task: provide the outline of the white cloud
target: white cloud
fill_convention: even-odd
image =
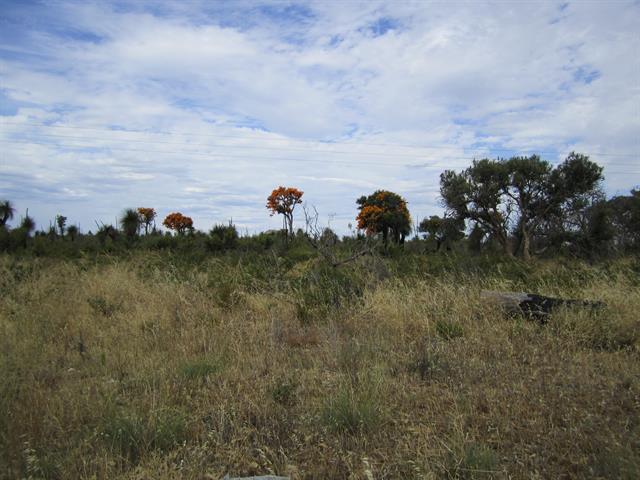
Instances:
[[[129,10],[112,8],[108,3],[65,3],[20,7],[9,12],[15,25],[0,35],[0,94],[19,106],[18,112],[4,113],[0,120],[0,172],[13,180],[0,183],[4,192],[45,224],[56,210],[90,225],[95,217],[110,219],[125,207],[145,205],[168,211],[194,209],[196,225],[203,228],[232,216],[251,230],[276,226],[279,220],[268,218],[263,202],[273,186],[292,183],[305,191],[305,199],[345,224],[333,225],[341,231],[355,214],[355,198],[376,188],[390,189],[407,196],[411,209],[423,215],[438,213],[437,188],[439,172],[446,168],[463,169],[473,156],[539,151],[554,162],[573,149],[588,153],[606,168],[608,191],[617,193],[640,183],[640,87],[638,83],[640,7],[634,2],[526,3],[457,3],[315,2],[287,12],[278,4],[233,3],[229,5],[189,2],[163,5],[136,3]],[[43,123],[65,128],[32,126]]]

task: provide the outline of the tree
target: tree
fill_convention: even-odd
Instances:
[[[14,218],[15,212],[15,208],[12,203],[8,200],[0,201],[0,227],[4,227],[8,221]]]
[[[632,189],[630,195],[614,197],[607,202],[608,209],[610,214],[613,230],[614,241],[617,247],[621,249],[640,249],[640,189]]]
[[[140,229],[141,219],[137,211],[133,209],[129,208],[124,211],[120,218],[119,222],[123,232],[128,239],[131,240],[137,235]]]
[[[296,206],[297,205],[302,203],[301,196],[302,198],[304,192],[292,187],[287,187],[279,186],[278,188],[274,189],[267,199],[267,203],[266,207],[271,211],[270,216],[277,214],[283,215],[283,225],[289,236],[293,236],[293,213]]]
[[[446,217],[442,218],[438,216],[430,216],[428,219],[426,218],[419,224],[418,229],[420,232],[425,233],[426,238],[433,239],[436,243],[436,252],[444,245],[449,251],[451,244],[464,238],[464,221],[458,218]]]
[[[390,236],[395,243],[403,243],[405,236],[411,232],[411,218],[407,206],[407,202],[400,196],[392,192],[383,190],[379,190],[368,196],[362,196],[356,202],[358,205],[359,213],[356,218],[358,229],[363,230],[369,235],[382,234],[383,240],[386,245]]]
[[[448,170],[442,173],[440,179],[440,192],[449,213],[453,217],[462,220],[468,219],[481,226],[481,228],[497,239],[507,255],[513,255],[508,233],[509,219],[511,212],[503,202],[503,198],[508,184],[508,173],[504,165],[504,161],[498,160],[483,159],[481,160],[474,160],[471,166],[459,174],[453,171]]]
[[[555,168],[536,155],[493,160],[485,159],[473,162],[471,166],[462,172],[445,171],[441,176],[441,195],[449,213],[457,218],[474,222],[498,241],[507,255],[513,255],[510,232],[519,240],[517,251],[525,260],[529,260],[533,235],[538,233],[543,224],[552,225],[564,224],[571,213],[577,211],[581,203],[598,194],[599,183],[602,178],[602,168],[583,155],[572,152],[563,163]]]
[[[147,235],[151,226],[154,222],[157,215],[154,209],[150,208],[141,207],[137,209],[140,219],[142,225],[144,225],[145,231],[145,235]]]
[[[189,217],[183,215],[179,212],[178,212],[168,214],[163,221],[163,225],[171,230],[176,231],[178,235],[183,235],[187,231],[193,230],[193,220]]]
[[[56,224],[58,228],[61,237],[63,237],[64,236],[67,217],[60,215],[56,215]]]

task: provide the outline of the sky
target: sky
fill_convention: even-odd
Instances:
[[[194,218],[194,226],[203,231],[232,219],[243,234],[280,227],[281,219],[270,217],[265,206],[270,191],[280,185],[303,189],[305,202],[319,211],[321,223],[345,234],[355,222],[357,198],[381,188],[404,196],[414,220],[443,212],[439,192],[439,174],[446,169],[463,170],[476,158],[538,154],[556,166],[572,151],[585,153],[604,168],[607,195],[626,194],[640,182],[640,1],[346,1],[297,2],[131,1],[0,0],[0,199],[10,199],[18,209],[15,222],[27,211],[44,230],[58,213],[86,232],[100,223],[113,223],[126,207],[155,207],[160,219],[175,210]]]

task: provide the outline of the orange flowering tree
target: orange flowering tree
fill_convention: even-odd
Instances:
[[[141,222],[145,229],[145,234],[148,234],[152,223],[154,223],[157,214],[153,208],[147,208],[141,207],[137,209],[137,211]]]
[[[267,203],[266,207],[271,211],[270,215],[280,214],[283,215],[283,221],[284,229],[291,235],[293,235],[293,214],[295,206],[302,203],[301,197],[303,196],[303,192],[295,188],[279,186],[279,187],[273,190],[271,194],[267,199]]]
[[[171,230],[175,230],[179,235],[183,235],[187,230],[193,230],[193,220],[189,217],[185,216],[178,212],[174,213],[171,213],[164,218],[163,225]]]
[[[383,239],[386,244],[390,236],[395,243],[402,243],[411,230],[411,218],[407,206],[407,202],[400,196],[392,192],[383,190],[379,190],[368,196],[362,196],[356,202],[358,205],[359,213],[356,219],[358,229],[363,230],[369,235],[382,234]]]

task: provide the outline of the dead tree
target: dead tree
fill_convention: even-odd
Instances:
[[[374,246],[369,239],[365,239],[365,244],[357,251],[346,258],[339,258],[337,251],[337,236],[331,232],[330,227],[323,229],[319,227],[319,215],[317,209],[313,206],[311,207],[313,211],[311,212],[305,203],[303,209],[305,220],[305,230],[306,236],[311,246],[318,251],[319,255],[328,263],[335,268],[355,260],[366,255],[372,255],[374,252]]]

